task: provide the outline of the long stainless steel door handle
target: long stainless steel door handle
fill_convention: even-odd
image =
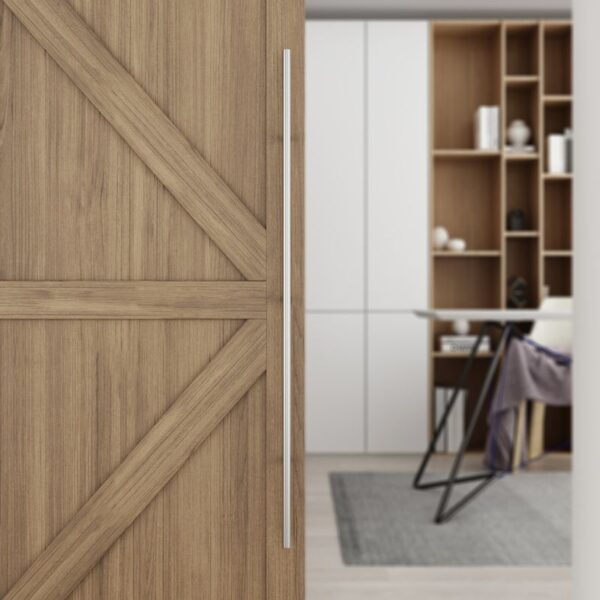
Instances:
[[[291,232],[291,101],[291,50],[286,48],[283,52],[283,547],[287,549],[291,548],[292,496],[292,433],[291,429],[292,407],[291,320],[291,279],[292,257]]]

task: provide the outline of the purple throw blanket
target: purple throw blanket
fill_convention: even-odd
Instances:
[[[541,346],[526,338],[522,339],[514,337],[508,348],[488,417],[489,431],[485,460],[488,467],[501,470],[511,470],[512,454],[515,442],[515,427],[519,405],[524,400],[538,401],[553,406],[568,406],[572,403],[571,386],[571,360],[568,356]],[[521,462],[525,459],[527,450],[524,442]]]

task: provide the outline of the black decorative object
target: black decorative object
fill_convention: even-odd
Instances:
[[[520,309],[526,307],[528,303],[528,283],[522,276],[516,276],[509,279],[508,284],[508,307]]]
[[[512,210],[508,213],[507,224],[507,229],[510,231],[521,231],[525,229],[525,223],[526,219],[524,211],[519,209],[514,209],[516,210]]]

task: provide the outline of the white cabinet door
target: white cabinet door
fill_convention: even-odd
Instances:
[[[428,432],[427,323],[410,315],[371,314],[368,318],[368,451],[375,453],[412,453],[425,451]]]
[[[413,21],[409,22],[368,22],[368,29],[368,276],[368,309],[394,309],[427,306],[428,206],[428,149],[429,145],[428,120],[428,23]]]
[[[370,311],[400,309],[428,306],[428,105],[428,24],[424,22],[368,22],[368,307]],[[428,417],[427,326],[412,316],[387,314],[369,314],[368,330],[368,451],[373,452],[420,452],[426,447]]]
[[[349,314],[308,314],[305,321],[306,333],[306,448],[309,453],[330,452],[365,452],[364,435],[365,392],[364,385],[364,315]]]
[[[321,21],[307,23],[306,28],[306,301],[307,309],[363,309],[365,300],[364,285],[365,140],[365,22],[347,22]]]

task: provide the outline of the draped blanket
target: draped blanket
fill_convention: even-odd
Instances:
[[[514,337],[508,348],[488,417],[489,431],[486,453],[486,463],[488,467],[500,470],[510,470],[512,462],[512,454],[515,443],[515,429],[518,410],[521,401],[526,400],[538,401],[551,406],[567,406],[572,404],[571,379],[571,360],[570,356],[539,345],[527,338]],[[521,460],[525,460],[527,449],[525,440]]]

